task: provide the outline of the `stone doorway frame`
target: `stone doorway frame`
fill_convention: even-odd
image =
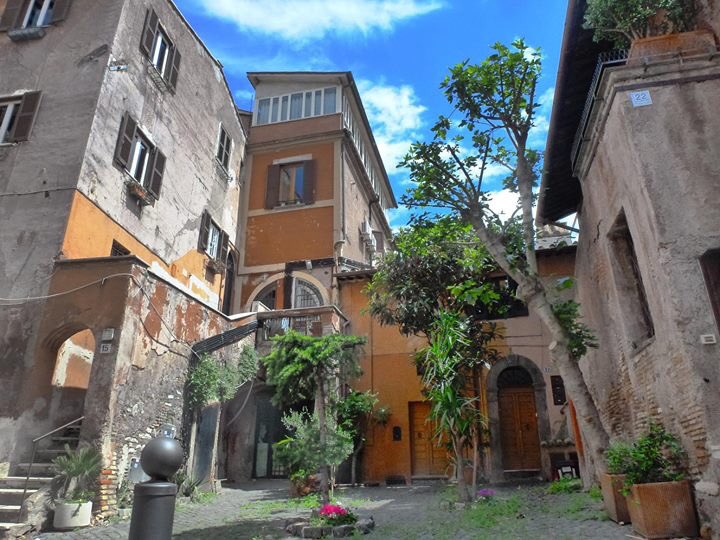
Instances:
[[[486,385],[486,392],[488,408],[488,420],[490,432],[490,482],[500,482],[505,480],[502,456],[502,449],[499,426],[498,381],[499,375],[506,369],[512,367],[521,367],[528,372],[532,380],[537,415],[538,435],[541,442],[550,438],[550,425],[546,393],[546,383],[543,373],[534,362],[523,356],[512,354],[496,363],[491,369],[488,375]]]

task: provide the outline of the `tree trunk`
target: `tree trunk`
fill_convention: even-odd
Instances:
[[[569,339],[564,329],[553,312],[544,285],[536,275],[527,273],[510,263],[507,257],[505,247],[497,236],[487,229],[483,221],[481,208],[463,215],[473,227],[478,237],[485,245],[494,261],[518,284],[519,296],[538,316],[546,326],[553,340],[550,346],[551,357],[563,380],[569,397],[573,400],[579,418],[582,434],[587,447],[587,452],[590,456],[590,462],[594,464],[597,473],[604,472],[604,452],[609,443],[609,437],[601,422],[600,416],[576,359],[572,358],[568,349]]]
[[[327,443],[327,429],[326,406],[326,401],[324,381],[322,375],[317,375],[317,386],[316,407],[318,416],[320,447],[324,453]],[[324,462],[320,468],[320,480],[321,504],[329,504],[329,496],[328,465]]]
[[[357,446],[355,448],[352,455],[351,466],[351,485],[355,486],[357,482],[357,459],[364,446],[364,439],[361,439]]]
[[[477,421],[473,431],[473,472],[471,498],[475,499],[478,489],[479,463],[480,441],[480,434],[482,426],[477,425]],[[479,372],[478,368],[475,364],[472,369],[472,382],[475,401],[472,403],[477,412],[477,419],[480,419],[481,409],[480,402],[479,402],[481,390],[479,382]]]
[[[461,436],[453,435],[453,447],[455,455],[456,469],[456,473],[458,489],[459,502],[464,503],[470,502],[470,498],[468,492],[464,474],[464,460],[463,456],[464,438]]]

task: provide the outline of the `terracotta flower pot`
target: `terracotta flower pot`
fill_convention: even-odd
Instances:
[[[614,521],[620,523],[629,523],[631,520],[626,498],[621,492],[624,484],[625,475],[609,474],[603,473],[600,478],[601,487],[605,508],[610,518]]]
[[[629,54],[628,66],[641,64],[644,58],[664,55],[668,56],[681,52],[685,54],[699,54],[714,51],[717,45],[714,33],[708,30],[700,30],[690,32],[676,33],[639,39],[632,42]]]
[[[698,533],[698,527],[694,502],[689,481],[679,481],[644,484],[636,484],[631,487],[631,493],[628,497],[627,504],[634,530],[649,539],[656,539],[686,537],[696,537]]]

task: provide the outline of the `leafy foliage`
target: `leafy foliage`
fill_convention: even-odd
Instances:
[[[271,353],[261,359],[267,370],[267,382],[276,388],[272,400],[275,405],[283,407],[314,400],[319,378],[325,380],[331,376],[339,376],[341,381],[348,381],[360,374],[357,362],[357,348],[365,342],[365,338],[338,334],[334,334],[318,337],[305,335],[290,329],[287,333],[274,337]]]
[[[691,30],[694,26],[697,9],[695,0],[588,0],[584,21],[584,28],[594,30],[594,40],[599,42],[604,40],[613,41],[619,48],[626,47],[632,41],[641,38]]]
[[[632,445],[622,441],[616,441],[608,447],[605,453],[607,464],[607,470],[609,474],[625,474],[632,465],[632,455],[633,449]]]
[[[346,431],[356,440],[361,436],[361,424],[362,420],[372,413],[373,409],[378,402],[377,395],[368,391],[364,392],[351,391],[335,405],[335,409],[339,425]]]
[[[93,499],[94,493],[94,488],[100,474],[102,463],[102,457],[99,451],[92,447],[82,445],[74,449],[66,444],[64,449],[66,454],[56,457],[53,461],[54,470],[63,478],[63,485],[60,491],[59,496],[69,502],[86,502]]]
[[[253,347],[247,346],[242,349],[237,361],[229,364],[219,362],[209,354],[204,354],[189,370],[187,382],[189,403],[192,407],[199,408],[215,401],[226,401],[233,398],[237,390],[240,386],[254,377],[257,371],[258,357]]]
[[[550,494],[567,494],[581,491],[582,487],[582,483],[579,479],[568,477],[564,477],[552,482],[548,487],[546,491]]]
[[[641,436],[633,445],[629,459],[627,460],[625,485],[627,489],[634,484],[640,484],[681,480],[685,477],[687,456],[678,439],[673,435],[669,433],[659,424],[652,424],[645,435]]]
[[[580,304],[572,300],[562,302],[558,302],[552,305],[552,310],[558,321],[565,331],[569,339],[568,348],[571,355],[574,359],[578,360],[584,356],[587,352],[588,348],[598,348],[598,343],[594,333],[589,327],[580,321]]]
[[[322,466],[337,466],[351,454],[353,447],[352,434],[341,427],[330,417],[327,421],[327,435],[325,445],[321,444],[320,435],[320,423],[316,414],[310,414],[306,411],[287,413],[282,420],[290,435],[273,446],[273,457],[279,461],[292,474],[300,473],[304,475],[312,474]]]

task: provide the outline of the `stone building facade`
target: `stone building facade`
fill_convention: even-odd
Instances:
[[[255,318],[228,315],[234,311],[232,290],[238,258],[234,246],[238,228],[241,185],[239,181],[247,134],[220,66],[170,0],[95,0],[39,1],[4,0],[0,8],[0,266],[0,476],[20,474],[18,464],[29,457],[29,440],[84,415],[80,437],[101,447],[107,465],[116,464],[121,476],[134,442],[155,434],[160,423],[180,424],[182,395],[188,363],[197,356],[190,347],[220,334],[229,349],[215,354],[232,356],[245,332],[252,333]]]
[[[605,426],[613,439],[633,439],[652,422],[659,422],[679,437],[689,456],[698,509],[703,522],[720,532],[720,396],[715,386],[720,377],[718,340],[720,295],[720,164],[714,142],[720,134],[716,111],[720,105],[720,66],[714,31],[720,26],[717,11],[704,10],[699,22],[700,34],[691,36],[692,46],[653,51],[606,54],[595,69],[604,45],[591,43],[591,34],[580,27],[585,2],[572,1],[569,9],[539,213],[540,219],[550,222],[577,211],[580,225],[577,259],[578,298],[588,325],[596,331],[600,346],[582,361],[582,367]],[[583,111],[589,87],[592,95]]]

